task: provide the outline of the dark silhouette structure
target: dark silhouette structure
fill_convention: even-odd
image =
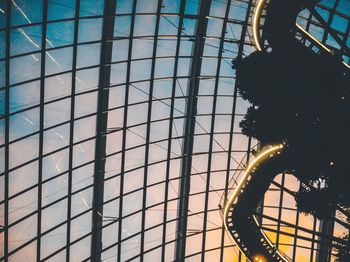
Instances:
[[[299,207],[304,211],[322,217],[328,216],[334,206],[339,204],[346,207],[350,206],[350,192],[347,185],[350,181],[350,155],[348,151],[350,144],[350,122],[348,118],[350,111],[350,70],[344,66],[335,54],[321,53],[316,54],[305,47],[293,37],[293,23],[280,20],[285,12],[290,19],[296,16],[289,11],[298,9],[295,1],[287,1],[282,3],[270,2],[264,31],[273,51],[256,52],[241,61],[237,66],[237,78],[239,82],[239,91],[243,98],[252,103],[241,125],[244,134],[257,138],[263,145],[280,141],[287,141],[289,146],[288,152],[289,158],[286,164],[286,169],[293,171],[298,178],[309,187],[302,187],[297,198]],[[321,180],[325,182],[325,186],[319,189],[314,189],[314,183]],[[288,2],[293,2],[293,7],[288,6]],[[314,201],[318,198],[323,201]]]
[[[315,4],[310,1],[272,1],[268,4],[263,33],[268,43],[269,51],[265,49],[254,53],[240,61],[236,61],[238,87],[240,95],[252,104],[240,125],[244,134],[256,138],[261,142],[262,146],[285,141],[288,145],[284,152],[283,167],[280,171],[292,172],[301,182],[301,186],[295,197],[299,210],[322,219],[333,219],[334,211],[338,206],[345,208],[350,208],[350,155],[349,151],[350,143],[349,135],[350,131],[350,70],[342,64],[341,57],[336,54],[323,51],[316,53],[295,38],[296,30],[295,20],[299,12],[308,5]],[[343,249],[339,248],[339,261],[349,261],[348,246]],[[246,199],[245,205],[252,202]],[[267,180],[271,176],[264,174]],[[260,188],[258,183],[255,190]],[[267,261],[275,259],[271,257]]]

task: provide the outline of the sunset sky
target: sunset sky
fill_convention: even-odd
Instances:
[[[102,256],[102,261],[126,261],[133,258],[137,261],[143,256],[144,261],[174,260],[180,189],[186,132],[186,118],[194,80],[198,82],[197,108],[195,115],[192,161],[191,167],[185,256],[187,261],[238,261],[239,251],[224,232],[218,205],[227,185],[226,181],[239,174],[241,160],[257,142],[242,135],[239,125],[249,105],[235,91],[235,70],[232,66],[232,59],[246,56],[255,50],[251,42],[251,27],[245,28],[246,21],[250,23],[253,10],[245,0],[212,0],[207,14],[200,13],[200,0],[132,0],[116,0],[116,13],[113,31],[111,64],[100,67],[101,59],[104,0],[52,0],[4,0],[0,1],[0,226],[8,220],[8,249],[9,261],[34,261],[50,257],[49,261],[81,261],[91,257],[92,210],[94,188],[96,137],[100,135],[106,137],[103,203]],[[291,195],[272,185],[265,197],[264,215],[278,218],[279,200],[283,193],[281,220],[296,225],[295,201]],[[107,134],[96,134],[99,93],[106,93],[108,89],[107,122]],[[311,242],[297,239],[296,261],[309,261]],[[292,257],[296,238],[279,234],[280,249]],[[200,28],[198,21],[205,22],[203,53],[198,56],[194,52]],[[335,14],[332,26],[344,33],[349,27],[349,20]],[[314,229],[314,217],[301,214],[297,223],[303,228]],[[106,67],[110,68],[110,85],[99,89],[99,75]],[[291,175],[285,175],[284,187],[295,192],[298,188],[298,181]],[[340,0],[338,13],[350,16],[350,0]],[[333,1],[324,0],[318,8],[326,20]],[[308,30],[319,40],[323,39],[324,29],[312,24]],[[0,258],[5,254],[4,232],[0,232]],[[8,10],[7,1],[11,1],[10,32],[6,34]],[[303,12],[297,21],[303,26],[307,25],[308,13]],[[264,226],[276,230],[276,223],[263,218]],[[5,113],[9,113],[9,134],[5,134]],[[281,231],[295,235],[295,228],[281,227]],[[336,224],[335,235],[342,236],[345,230]],[[47,20],[43,28],[43,8],[47,3]],[[326,44],[339,48],[335,40],[329,37]],[[197,75],[192,64],[201,62]],[[276,242],[276,233],[267,233],[272,241]],[[8,214],[5,213],[5,202],[8,197]],[[274,181],[282,184],[281,175]],[[11,57],[6,57],[6,46]],[[46,27],[46,40],[42,35]],[[6,98],[10,106],[6,110]],[[42,51],[44,42],[47,51]],[[313,234],[304,234],[311,239]]]

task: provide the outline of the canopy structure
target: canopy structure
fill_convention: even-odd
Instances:
[[[220,214],[222,197],[232,189],[253,155],[257,142],[243,135],[239,125],[250,105],[238,95],[235,79],[235,62],[255,51],[253,17],[258,0],[0,0],[0,261],[153,261],[245,261],[244,255],[226,233]],[[300,184],[291,174],[280,174],[271,185],[255,214],[261,228],[274,244],[294,261],[321,261],[326,256],[334,258],[335,248],[327,245],[332,239],[336,240],[349,232],[340,221],[329,223],[297,212],[293,195]],[[298,24],[327,47],[338,52],[345,64],[350,64],[350,4],[348,0],[323,0],[314,7],[304,10],[298,18]],[[262,13],[261,26],[265,17]]]

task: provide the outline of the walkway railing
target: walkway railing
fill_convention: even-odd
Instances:
[[[241,170],[236,172],[230,181],[230,185],[232,188],[229,192],[225,193],[221,201],[221,213],[225,228],[230,237],[237,245],[243,254],[249,259],[259,261],[259,257],[254,252],[255,247],[248,247],[242,240],[236,229],[236,220],[239,215],[235,213],[235,208],[237,203],[245,193],[245,188],[253,178],[254,179],[255,172],[261,163],[283,152],[284,144],[278,144],[280,145],[271,146],[264,148],[248,166],[245,170]],[[287,262],[292,261],[289,257],[279,250],[277,248],[270,240],[260,227],[259,223],[253,214],[245,218],[255,230],[256,236],[259,236],[261,247],[265,249],[275,261]],[[245,163],[249,155],[243,157],[240,163],[241,164]],[[242,173],[244,173],[238,184],[237,180],[241,175]],[[232,184],[236,184],[236,187],[233,187]],[[244,205],[244,202],[239,204]]]

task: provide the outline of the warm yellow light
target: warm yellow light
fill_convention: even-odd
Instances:
[[[342,63],[348,68],[350,69],[350,65],[349,65],[345,62],[343,61]]]
[[[229,210],[230,208],[238,197],[241,191],[242,187],[246,184],[248,179],[254,171],[258,165],[267,159],[268,159],[273,155],[277,154],[277,153],[282,151],[284,147],[284,144],[279,144],[277,145],[272,145],[267,147],[258,154],[254,160],[249,164],[241,180],[233,193],[225,204],[224,209],[223,217],[224,227],[226,231],[227,231],[230,238],[233,242],[237,242],[235,240],[230,233],[227,222]],[[271,247],[273,245],[266,235],[261,231],[264,237]],[[257,222],[255,218],[254,216],[254,218],[257,224]],[[245,253],[242,251],[241,249],[242,253]],[[238,243],[237,246],[239,247]]]
[[[261,15],[265,2],[265,0],[260,0],[257,5],[253,20],[253,36],[255,44],[255,46],[259,52],[260,51],[262,50],[261,43],[259,27],[260,27],[260,21]]]
[[[265,262],[265,260],[262,256],[258,256],[258,255],[254,257],[254,261],[261,262]]]
[[[332,50],[327,47],[317,39],[313,36],[311,34],[298,24],[296,22],[296,27],[309,37],[311,39],[315,42],[325,50],[330,53],[331,51]]]
[[[253,26],[252,24],[253,29],[253,33],[254,43],[257,50],[260,51],[262,50],[262,47],[259,27],[260,29],[260,20],[262,13],[263,8],[266,0],[259,0],[258,4],[257,5],[253,20]],[[296,27],[311,39],[318,45],[329,53],[333,51],[330,49],[317,39],[297,23],[296,22]],[[344,61],[343,60],[343,65],[350,69],[350,65],[349,65]]]
[[[260,51],[262,50],[261,43],[259,27],[260,27],[260,20],[263,8],[265,4],[265,0],[260,0],[257,5],[256,10],[254,15],[253,24],[253,35],[256,48]],[[328,52],[331,52],[331,50],[323,44],[302,27],[298,24],[296,22],[296,27],[309,37],[311,39]]]

